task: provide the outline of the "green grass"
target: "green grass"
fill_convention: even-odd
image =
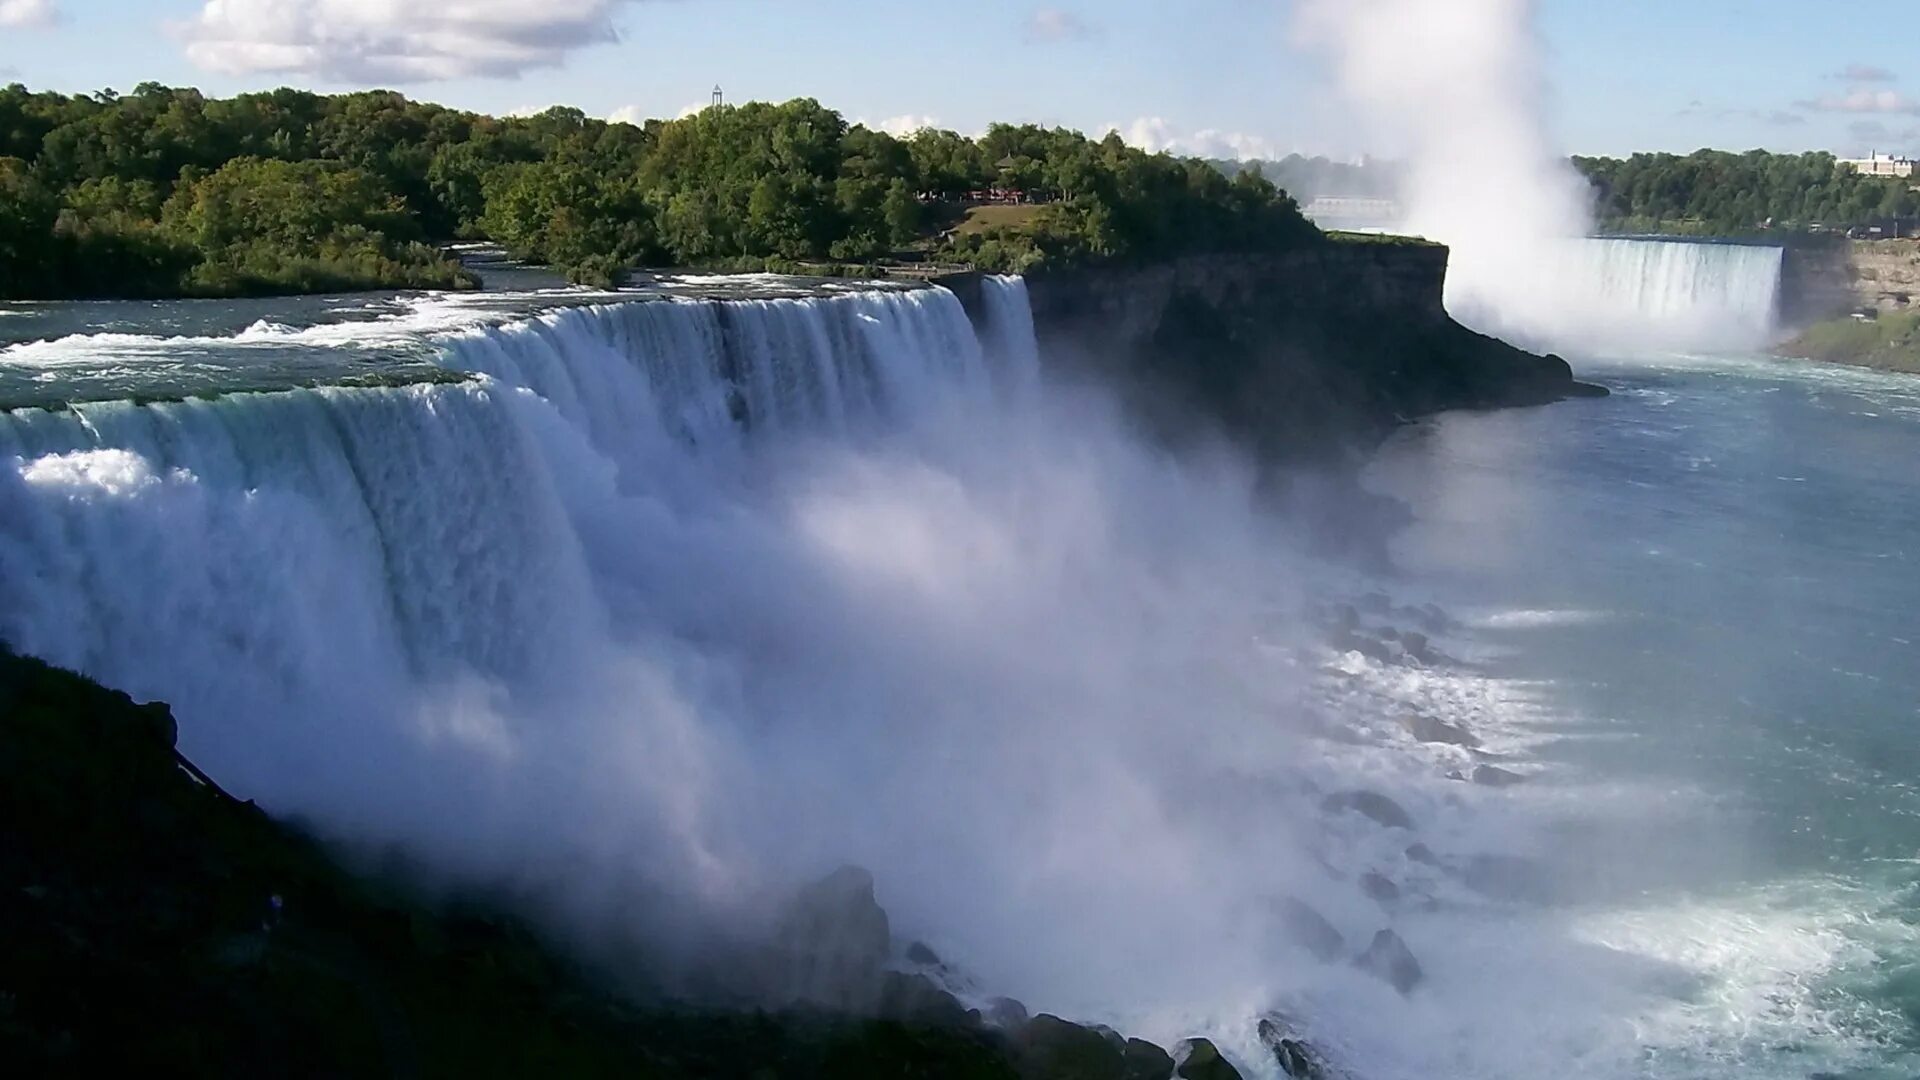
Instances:
[[[1043,205],[1029,204],[1025,205],[998,205],[980,206],[969,208],[964,218],[954,229],[955,235],[967,235],[975,233],[983,233],[996,228],[1022,230],[1031,225],[1036,217],[1047,208]]]
[[[1339,243],[1399,246],[1437,247],[1442,245],[1422,237],[1383,233],[1355,232],[1332,230],[1325,233],[1328,239]]]
[[[1886,370],[1920,373],[1920,311],[1881,314],[1878,319],[1846,318],[1815,324],[1781,350],[1789,355],[1811,359]]]

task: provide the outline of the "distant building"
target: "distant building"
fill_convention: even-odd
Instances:
[[[1842,159],[1839,164],[1850,166],[1857,172],[1865,176],[1912,178],[1920,168],[1920,162],[1913,158],[1894,155],[1884,155],[1874,151],[1865,159]]]

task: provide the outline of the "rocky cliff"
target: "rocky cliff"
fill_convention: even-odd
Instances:
[[[1535,405],[1602,390],[1577,384],[1563,359],[1533,355],[1462,327],[1447,315],[1443,302],[1449,251],[1441,246],[1411,242],[1332,241],[1303,250],[1273,255],[1203,256],[1141,266],[1081,269],[1038,276],[1029,282],[1036,327],[1045,356],[1121,384],[1138,410],[1162,429],[1178,432],[1197,416],[1220,422],[1231,435],[1272,457],[1290,461],[1321,459],[1371,445],[1395,424],[1448,409]]]
[[[1920,293],[1920,241],[1910,240],[1838,241],[1788,248],[1783,265],[1781,296],[1781,314],[1784,325],[1797,331],[1820,321],[1844,317],[1857,312],[1900,312],[1912,310]]]

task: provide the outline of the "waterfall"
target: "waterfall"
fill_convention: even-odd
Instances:
[[[1679,332],[1718,332],[1728,339],[1761,343],[1774,332],[1784,250],[1778,247],[1598,238],[1580,243],[1569,261],[1567,286],[1594,299],[1605,315]]]
[[[559,310],[523,323],[462,331],[440,340],[442,364],[485,377],[471,383],[234,394],[161,403],[103,402],[0,412],[0,640],[181,711],[184,746],[235,785],[296,809],[327,799],[318,764],[359,753],[338,736],[349,727],[376,746],[391,746],[408,710],[462,682],[512,699],[575,675],[641,573],[625,544],[639,517],[620,492],[700,491],[740,480],[742,456],[773,453],[793,437],[840,438],[899,425],[934,405],[957,408],[1030,378],[1032,321],[1019,321],[1017,282],[994,282],[990,358],[952,293],[929,289],[751,301],[648,300]]]
[[[1584,351],[1652,346],[1738,351],[1763,347],[1775,336],[1784,250],[1777,247],[1664,240],[1597,238],[1547,244],[1525,282],[1472,281],[1471,266],[1460,271],[1449,281],[1449,301],[1457,317],[1481,327],[1548,347]],[[1474,301],[1476,295],[1501,297],[1496,306]]]

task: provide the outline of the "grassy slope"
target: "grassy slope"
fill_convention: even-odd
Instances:
[[[1920,373],[1920,311],[1884,314],[1874,321],[1850,317],[1815,324],[1780,350],[1787,355],[1816,360],[1891,371]]]

